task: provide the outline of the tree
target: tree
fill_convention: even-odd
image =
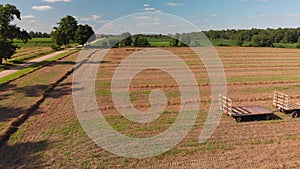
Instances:
[[[52,39],[52,48],[56,50],[57,50],[65,43],[67,42],[64,42],[66,39],[65,35],[59,30],[57,28],[53,28],[56,30],[54,31],[52,31],[50,35],[50,36]]]
[[[15,50],[19,47],[15,45],[13,45],[13,39],[17,38],[21,40],[25,43],[30,39],[31,39],[30,35],[24,30],[23,30],[15,25],[11,25],[10,23],[16,18],[16,19],[21,20],[20,14],[21,15],[20,11],[14,6],[9,4],[4,5],[0,4],[0,64],[2,64],[4,58],[5,59],[9,59],[15,52]]]
[[[131,46],[132,45],[132,41],[131,34],[128,32],[124,32],[126,33],[122,33],[120,37],[121,37],[121,41],[120,42],[121,46]]]
[[[81,45],[84,46],[84,45],[92,36],[93,34],[94,36],[94,32],[92,28],[88,25],[79,25],[75,33],[75,41]]]
[[[76,19],[72,16],[67,15],[66,17],[60,19],[60,22],[56,23],[60,26],[56,27],[54,27],[54,31],[52,32],[51,36],[53,40],[54,45],[62,46],[60,45],[62,44],[69,47],[70,41],[75,40],[75,34],[78,27]]]
[[[150,45],[150,43],[148,41],[147,37],[146,37],[139,35],[137,36],[136,37],[134,42],[134,46],[137,47],[149,47]]]
[[[179,42],[179,40],[175,38],[172,38],[169,44],[170,44],[171,47],[177,47]]]
[[[294,30],[288,30],[284,33],[283,40],[282,39],[283,43],[296,43],[298,39],[297,40],[296,31]]]
[[[271,47],[273,44],[271,40],[268,36],[269,35],[254,35],[252,38],[251,42],[253,46],[258,47]]]

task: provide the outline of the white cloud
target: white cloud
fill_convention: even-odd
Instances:
[[[300,14],[287,14],[284,16],[289,17],[300,17]]]
[[[32,6],[32,9],[35,10],[41,11],[45,11],[53,9],[53,7],[51,6]]]
[[[91,15],[92,19],[98,19],[102,17],[103,16],[97,15]]]
[[[212,14],[211,16],[215,17],[220,15],[216,14]]]
[[[31,19],[35,17],[32,15],[26,15],[21,17],[23,19]]]
[[[142,5],[145,7],[149,7],[151,5],[147,4]]]
[[[155,11],[157,9],[153,8],[144,8],[144,11]]]
[[[147,20],[156,21],[160,21],[161,19],[156,17],[144,16],[137,16],[139,17],[135,17],[135,19],[140,20]]]
[[[139,17],[135,17],[135,19],[141,20],[150,19],[152,17],[146,16],[137,16]]]
[[[147,23],[149,22],[146,23],[144,22],[137,25],[140,27],[150,27],[151,28],[153,26],[157,26],[162,24],[159,22],[155,22]]]
[[[144,8],[143,10],[146,12],[154,12],[158,13],[162,12],[162,10],[158,10],[154,8]]]
[[[184,5],[184,3],[179,3],[171,2],[167,2],[166,5],[168,6],[175,7]]]
[[[63,2],[71,2],[71,0],[42,0],[42,1],[50,3]]]
[[[95,22],[102,24],[112,22],[109,20],[98,20]]]
[[[204,20],[202,21],[204,22],[208,22],[208,20],[206,19]]]
[[[80,20],[83,21],[96,21],[102,17],[103,16],[97,15],[92,15],[88,17],[81,17]]]
[[[266,16],[262,14],[263,15],[250,16],[250,18],[254,18],[258,19],[263,18]]]

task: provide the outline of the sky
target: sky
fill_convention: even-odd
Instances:
[[[182,18],[186,21],[194,25],[200,30],[240,29],[261,28],[300,27],[300,1],[296,0],[0,0],[0,4],[4,4],[9,3],[15,5],[21,12],[23,20],[14,22],[22,28],[28,31],[33,31],[50,32],[55,25],[56,27],[59,19],[67,15],[74,16],[80,24],[90,24],[97,33],[101,33],[101,28],[109,23],[119,21],[125,24],[131,24],[143,25],[144,29],[147,25],[150,29],[154,27],[161,28],[162,33],[171,32],[176,32],[177,24],[176,17]],[[169,21],[173,19],[173,23],[163,23]],[[127,18],[122,22],[120,17]],[[128,17],[126,16],[139,13],[139,14]],[[113,26],[120,26],[119,22]],[[171,17],[163,14],[171,14]],[[146,14],[140,14],[146,12]]]

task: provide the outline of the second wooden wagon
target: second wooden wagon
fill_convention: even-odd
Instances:
[[[300,105],[296,103],[292,102],[289,100],[289,96],[287,94],[276,91],[274,91],[274,95],[273,104],[279,111],[286,114],[290,114],[293,118],[299,117],[300,115]]]

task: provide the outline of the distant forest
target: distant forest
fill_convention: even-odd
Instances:
[[[228,30],[223,30],[217,31],[213,30],[207,31],[204,32],[209,39],[225,39],[235,41],[238,46],[242,46],[244,42],[251,42],[252,47],[253,46],[264,47],[272,47],[274,43],[300,43],[300,28],[287,28],[269,29],[271,28],[265,29],[258,29],[252,28],[254,29],[246,30],[233,30],[235,29]]]
[[[286,47],[286,44],[296,44],[291,47],[300,48],[300,28],[296,28],[260,29],[252,28],[254,29],[249,29],[237,30],[233,29],[227,30],[215,30],[203,31],[204,34],[212,41],[214,46],[242,46],[265,47]],[[206,46],[211,44],[204,44],[206,37],[203,36],[203,34],[198,32],[184,33],[172,35],[173,34],[165,35],[160,34],[158,35],[145,35],[139,34],[135,35],[131,35],[127,32],[117,36],[113,35],[102,35],[99,37],[104,37],[113,42],[112,44],[116,44],[115,47],[126,46],[159,46],[159,44],[164,44],[161,46]],[[125,37],[128,43],[124,43]],[[111,40],[114,39],[114,41]]]
[[[41,33],[43,32],[38,32],[30,31],[29,34],[31,38],[50,38],[50,34],[46,33],[47,32]]]

